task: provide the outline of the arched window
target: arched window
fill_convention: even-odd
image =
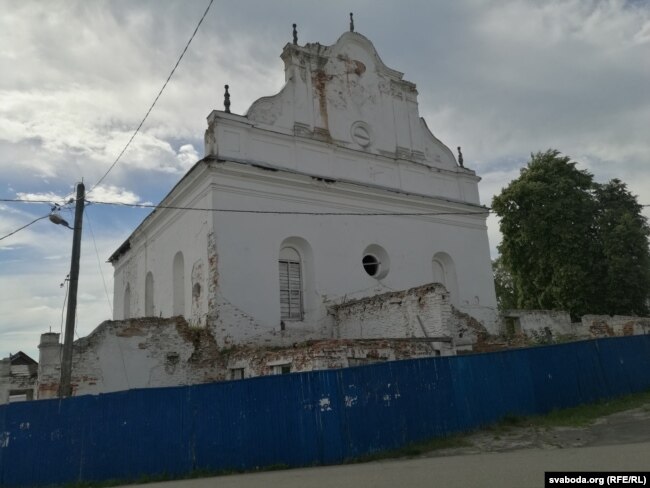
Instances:
[[[281,320],[302,320],[303,315],[302,271],[300,254],[293,247],[285,247],[280,250],[279,263]]]
[[[447,289],[450,295],[450,300],[452,304],[458,304],[458,285],[455,267],[455,265],[451,257],[447,253],[439,252],[433,256],[432,266],[433,270],[433,281],[444,285]]]
[[[185,316],[185,289],[184,260],[182,252],[179,251],[175,254],[173,262],[173,316]]]
[[[150,317],[154,316],[154,299],[153,301],[154,293],[154,281],[152,272],[148,272],[146,276],[145,285],[145,316]]]
[[[131,318],[131,313],[130,309],[131,305],[131,295],[130,284],[127,283],[124,294],[123,313],[123,319],[127,319]]]
[[[445,275],[445,271],[444,266],[438,259],[433,259],[433,282],[438,283],[442,283],[440,284],[446,285],[447,279]]]

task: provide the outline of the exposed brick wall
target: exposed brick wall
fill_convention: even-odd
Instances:
[[[24,393],[29,400],[35,397],[35,393],[37,381],[36,369],[35,365],[12,365],[10,358],[0,359],[0,404],[8,403],[11,394]]]
[[[490,336],[485,326],[472,316],[458,310],[452,306],[452,314],[449,320],[449,327],[452,332],[454,341],[454,349],[463,351],[473,351],[478,347],[487,343]]]
[[[650,318],[646,317],[596,315],[584,315],[581,320],[583,330],[587,331],[591,337],[602,337],[613,336],[650,334]]]
[[[73,346],[73,362],[72,385],[75,394],[97,393],[137,388],[198,383],[220,379],[213,366],[219,353],[216,343],[208,330],[204,328],[191,328],[181,316],[168,319],[146,318],[104,322],[88,336],[76,341]],[[42,361],[39,378],[39,399],[56,396],[60,378],[60,359],[55,355],[46,363]]]
[[[311,327],[289,324],[282,330],[270,330],[262,326],[220,296],[215,266],[216,250],[212,249],[208,262],[209,285],[206,296],[219,312],[208,318],[207,327],[192,327],[181,317],[166,319],[152,317],[104,322],[88,336],[74,342],[72,383],[74,394],[90,394],[128,389],[202,383],[230,379],[235,368],[247,377],[278,373],[283,365],[293,371],[305,371],[345,367],[380,361],[451,354],[455,353],[451,327],[456,330],[455,339],[482,336],[484,329],[470,317],[451,308],[446,289],[441,284],[431,284],[399,292],[386,293],[337,305],[327,319]],[[56,397],[60,376],[60,345],[56,334],[42,334],[38,390],[39,398]],[[338,337],[332,338],[333,328]]]
[[[294,343],[288,346],[240,345],[220,347],[210,328],[191,327],[181,316],[168,319],[146,318],[104,322],[88,336],[74,343],[72,383],[74,395],[92,394],[138,388],[170,386],[211,382],[232,379],[232,368],[243,369],[245,377],[276,374],[280,365],[288,365],[291,372],[347,367],[375,362],[447,354],[448,344],[424,339],[338,340],[316,340]],[[57,395],[60,376],[60,361],[58,337],[52,338],[44,333],[44,349],[48,348],[47,360],[41,362],[38,390],[39,398],[51,398]]]
[[[220,347],[247,346],[269,346],[286,347],[298,342],[328,338],[332,337],[332,325],[333,321],[331,316],[326,316],[318,322],[310,324],[302,322],[288,322],[284,330],[280,329],[279,322],[277,328],[265,327],[244,311],[240,309],[224,298],[221,294],[217,293],[215,300],[217,312],[209,317],[208,326]]]
[[[452,337],[449,321],[452,316],[452,309],[449,299],[449,294],[442,284],[433,283],[403,291],[385,293],[343,303],[332,307],[335,317],[335,337],[348,339],[430,337]]]
[[[646,317],[595,315],[586,315],[582,317],[581,322],[571,322],[568,313],[563,311],[543,310],[509,310],[502,313],[501,335],[488,337],[486,341],[477,340],[473,347],[473,351],[491,351],[535,345],[616,336],[650,334],[650,318]]]
[[[409,339],[349,340],[328,340],[310,341],[283,348],[266,347],[239,347],[227,352],[228,357],[227,364],[229,369],[226,379],[230,379],[231,368],[244,369],[245,377],[249,377],[276,374],[275,366],[288,365],[291,372],[295,372],[330,369],[369,364],[378,362],[441,355],[437,344],[427,340]]]
[[[446,288],[439,284],[430,284],[403,291],[384,293],[331,306],[328,321],[310,328],[291,324],[283,330],[267,330],[218,295],[218,279],[209,263],[210,281],[207,298],[218,305],[219,313],[211,317],[206,327],[192,327],[182,318],[144,318],[104,322],[88,336],[73,343],[73,394],[94,394],[127,389],[195,384],[245,377],[356,366],[374,362],[453,354],[457,351],[489,351],[529,345],[565,336],[573,338],[650,333],[650,318],[595,316],[584,316],[581,324],[571,324],[566,313],[554,311],[510,311],[508,316],[518,320],[520,331],[513,337],[493,337],[477,319],[452,307]],[[44,398],[56,396],[60,377],[60,348],[58,333],[42,334],[37,397]],[[233,327],[244,327],[234,339]]]
[[[512,335],[512,333],[535,337],[544,337],[550,334],[552,336],[575,334],[575,330],[569,314],[565,311],[549,310],[507,310],[502,313],[502,320],[504,323],[504,333]],[[507,321],[511,321],[514,330],[507,331]]]

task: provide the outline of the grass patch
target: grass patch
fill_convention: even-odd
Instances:
[[[495,439],[499,440],[501,436],[517,428],[528,427],[550,428],[555,427],[581,427],[589,425],[598,418],[634,408],[642,408],[646,411],[650,411],[650,390],[645,392],[617,398],[560,410],[554,410],[545,415],[527,416],[506,415],[500,422],[488,426],[482,429],[493,434]],[[350,461],[354,463],[365,462],[394,458],[417,456],[440,449],[463,447],[469,447],[473,445],[469,439],[473,432],[469,432],[412,444],[399,449],[379,452],[356,458]]]
[[[631,409],[643,407],[645,411],[650,411],[650,391],[612,399],[604,400],[591,404],[587,404],[559,410],[554,410],[544,415],[524,417],[510,415],[505,417],[502,421],[489,428],[489,430],[508,430],[514,427],[523,427],[527,426],[548,428],[555,427],[581,427],[589,425],[599,418],[605,416]]]
[[[541,426],[583,426],[591,424],[598,418],[634,408],[639,408],[650,402],[650,391],[642,393],[631,395],[614,399],[604,400],[593,404],[583,405],[561,410],[555,410],[544,416],[538,418],[537,423]]]
[[[392,458],[411,457],[421,455],[430,452],[443,449],[462,447],[470,447],[471,443],[466,439],[467,435],[454,435],[440,438],[436,438],[421,442],[409,444],[401,448],[390,450],[377,452],[349,460],[347,463],[362,463]]]

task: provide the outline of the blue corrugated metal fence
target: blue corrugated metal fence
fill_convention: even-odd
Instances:
[[[128,479],[157,474],[181,475],[198,469],[215,470],[248,469],[277,465],[300,466],[331,463],[492,423],[507,415],[528,415],[650,389],[650,335],[605,339],[493,353],[392,362],[346,369],[303,373],[184,387],[147,389],[59,400],[45,400],[0,406],[0,486],[35,486],[85,480]]]

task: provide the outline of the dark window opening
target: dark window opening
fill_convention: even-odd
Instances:
[[[379,269],[380,263],[376,256],[368,254],[363,257],[362,261],[364,269],[369,276],[374,276],[378,273]]]

